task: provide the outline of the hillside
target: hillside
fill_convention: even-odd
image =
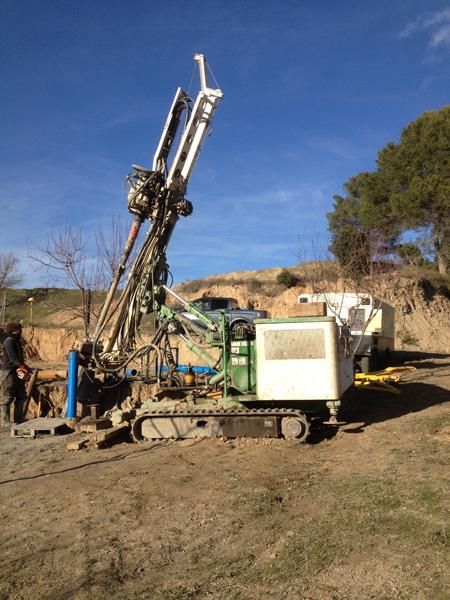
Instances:
[[[412,274],[404,271],[391,272],[378,277],[369,283],[360,283],[358,291],[371,292],[393,305],[396,311],[396,349],[443,353],[450,353],[450,295],[444,282],[425,277],[419,273]],[[250,306],[267,309],[273,317],[283,317],[288,308],[296,304],[298,294],[320,288],[331,292],[341,290],[351,291],[350,286],[337,277],[332,263],[308,263],[289,268],[289,272],[296,278],[296,284],[288,289],[276,281],[282,268],[257,271],[245,271],[211,276],[177,285],[175,289],[189,300],[206,295],[235,297],[241,307]],[[79,295],[77,291],[52,288],[34,290],[9,290],[6,319],[23,319],[25,327],[30,328],[30,303],[26,300],[33,296],[33,331],[27,331],[28,339],[32,338],[35,357],[50,362],[63,360],[75,340],[83,335],[79,304]],[[95,297],[96,304],[101,303],[102,295]]]
[[[447,287],[440,282],[434,284],[428,279],[419,275],[412,276],[406,272],[398,271],[380,276],[371,282],[361,283],[356,292],[370,292],[392,305],[396,312],[396,348],[446,353],[450,351],[450,294]],[[256,308],[265,308],[275,317],[283,317],[286,313],[286,309],[296,303],[299,293],[310,292],[317,286],[327,291],[352,291],[356,289],[335,278],[330,262],[324,264],[311,263],[288,269],[298,280],[298,284],[287,290],[276,282],[282,268],[260,271],[247,271],[209,277],[180,285],[177,290],[187,298],[191,299],[205,295],[235,297],[241,306],[246,306],[250,303]]]
[[[34,325],[39,327],[46,326],[81,326],[79,317],[80,311],[80,295],[79,290],[49,287],[47,288],[8,289],[0,295],[3,302],[3,294],[5,294],[6,302],[5,314],[2,320],[6,322],[12,320],[19,320],[26,326]],[[105,295],[101,293],[95,293],[93,302],[99,302]],[[32,303],[28,300],[33,299]]]

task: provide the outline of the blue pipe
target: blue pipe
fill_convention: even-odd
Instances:
[[[191,366],[184,364],[178,364],[177,367],[178,371],[183,372],[188,372],[190,368],[192,372],[199,374],[213,374],[217,373],[217,371],[207,366]],[[167,366],[163,364],[162,370],[163,372],[168,370]]]
[[[79,355],[78,351],[73,350],[69,351],[68,366],[68,386],[67,409],[66,419],[75,419],[76,417],[77,397],[78,377],[78,359]]]
[[[190,371],[197,374],[208,374],[213,375],[217,373],[217,371],[207,366],[191,366],[184,364],[178,364],[177,367],[178,371],[185,373]],[[140,375],[140,372],[135,369],[126,369],[126,377],[130,378],[135,377]],[[163,365],[161,371],[165,372],[169,371],[167,365]]]

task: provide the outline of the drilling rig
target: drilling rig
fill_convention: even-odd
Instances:
[[[174,96],[153,161],[151,170],[135,164],[126,179],[128,187],[128,208],[133,220],[121,259],[102,308],[92,339],[85,342],[80,350],[84,373],[89,381],[97,380],[100,397],[110,389],[119,389],[126,379],[132,365],[140,364],[148,390],[147,398],[136,400],[129,396],[125,404],[118,401],[111,413],[116,422],[129,421],[133,440],[200,437],[282,437],[304,441],[308,437],[311,418],[336,423],[343,393],[354,383],[351,357],[346,355],[346,343],[333,317],[299,317],[279,319],[256,319],[254,327],[231,327],[224,312],[217,321],[203,312],[199,306],[182,298],[169,286],[170,274],[166,256],[167,248],[179,218],[191,216],[193,204],[185,197],[188,183],[201,148],[210,128],[214,113],[223,96],[221,89],[209,87],[206,59],[202,54],[193,56],[199,67],[200,88],[194,101],[180,86]],[[189,378],[182,377],[172,342],[175,336],[208,367],[203,375]],[[131,262],[140,229],[145,222],[151,222],[144,241]],[[147,317],[153,324],[151,336],[143,337],[143,321]],[[174,302],[181,306],[183,310],[176,310]]]

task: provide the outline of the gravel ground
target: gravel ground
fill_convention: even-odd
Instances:
[[[281,440],[211,440],[134,444],[124,442],[103,450],[66,451],[65,436],[32,440],[11,438],[7,432],[0,433],[1,562],[0,567],[0,599],[59,599],[144,598],[160,600],[215,598],[220,599],[392,599],[444,600],[450,598],[450,468],[450,357],[422,354],[413,361],[418,371],[405,376],[400,396],[377,393],[358,393],[356,404],[346,415],[348,424],[336,432],[327,430],[317,432],[309,443],[301,445]]]

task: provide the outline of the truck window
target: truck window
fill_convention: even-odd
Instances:
[[[229,303],[228,299],[224,299],[218,298],[216,299],[211,299],[211,310],[216,311],[214,310],[219,310],[228,309],[229,305]]]
[[[207,310],[209,307],[208,302],[202,299],[196,299],[198,300],[194,300],[193,303],[195,306],[201,310]]]

